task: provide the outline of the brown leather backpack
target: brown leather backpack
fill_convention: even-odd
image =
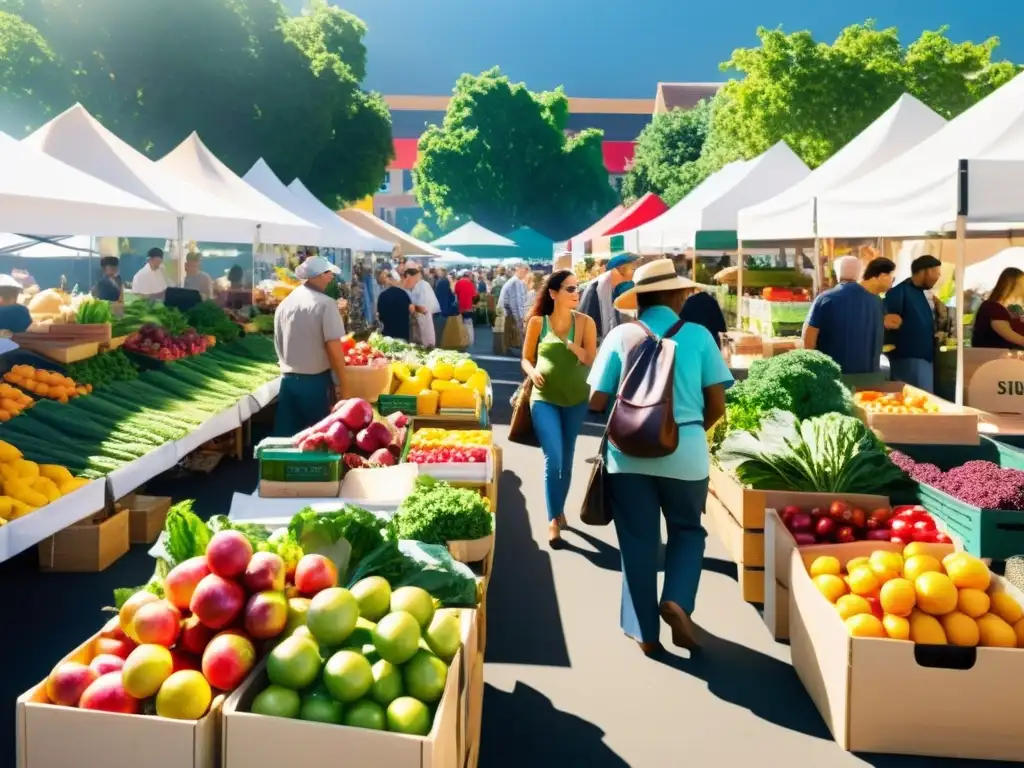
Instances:
[[[608,440],[625,455],[641,458],[659,458],[672,454],[678,446],[678,426],[675,422],[673,404],[675,343],[665,344],[666,340],[678,333],[684,323],[681,318],[661,339],[640,321],[629,324],[638,326],[646,335],[628,351],[624,367],[627,371],[618,392],[607,426]]]

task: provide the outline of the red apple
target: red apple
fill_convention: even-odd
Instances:
[[[826,541],[831,539],[834,535],[838,527],[836,521],[829,517],[819,517],[816,522],[814,532],[819,541]]]

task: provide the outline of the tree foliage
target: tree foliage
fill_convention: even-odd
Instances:
[[[430,126],[419,142],[420,155],[414,176],[419,203],[434,212],[442,228],[450,217],[459,214],[497,232],[506,232],[525,225],[556,238],[567,236],[587,226],[615,205],[616,197],[603,162],[601,130],[589,129],[570,137],[566,134],[569,112],[568,100],[561,90],[532,94],[523,83],[513,84],[496,67],[477,76],[463,75],[458,79],[442,125]]]
[[[706,170],[716,170],[732,160],[753,158],[783,139],[812,168],[822,163],[888,109],[906,91],[944,116],[951,119],[1016,75],[1020,68],[1008,62],[991,60],[999,38],[982,41],[954,43],[945,36],[946,28],[925,32],[914,42],[904,48],[894,27],[879,29],[872,20],[845,28],[831,45],[816,41],[808,30],[788,34],[780,29],[758,28],[759,47],[736,50],[721,69],[742,72],[743,79],[730,81],[715,100],[710,127],[702,158]]]
[[[239,174],[262,156],[285,181],[298,176],[325,202],[357,199],[378,189],[392,154],[390,117],[380,97],[359,88],[366,71],[365,26],[358,18],[318,0],[301,17],[289,17],[279,0],[0,0],[0,49],[0,128],[21,135],[78,101],[113,132],[150,157],[159,158],[195,130],[214,153]]]
[[[624,180],[622,190],[623,202],[628,205],[650,191],[657,194],[668,204],[672,205],[686,195],[701,180],[696,164],[700,158],[709,127],[711,108],[711,102],[703,99],[694,109],[684,110],[678,109],[655,116],[638,137],[633,160]]]

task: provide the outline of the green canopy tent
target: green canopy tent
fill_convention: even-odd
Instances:
[[[516,253],[512,256],[522,259],[531,264],[536,263],[548,264],[552,262],[554,250],[554,241],[544,235],[529,227],[524,226],[517,229],[505,236],[516,244]]]

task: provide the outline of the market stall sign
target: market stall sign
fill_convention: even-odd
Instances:
[[[1018,356],[1010,356],[985,363],[977,369],[970,381],[967,394],[967,403],[973,408],[991,413],[1024,414],[1024,359]]]

